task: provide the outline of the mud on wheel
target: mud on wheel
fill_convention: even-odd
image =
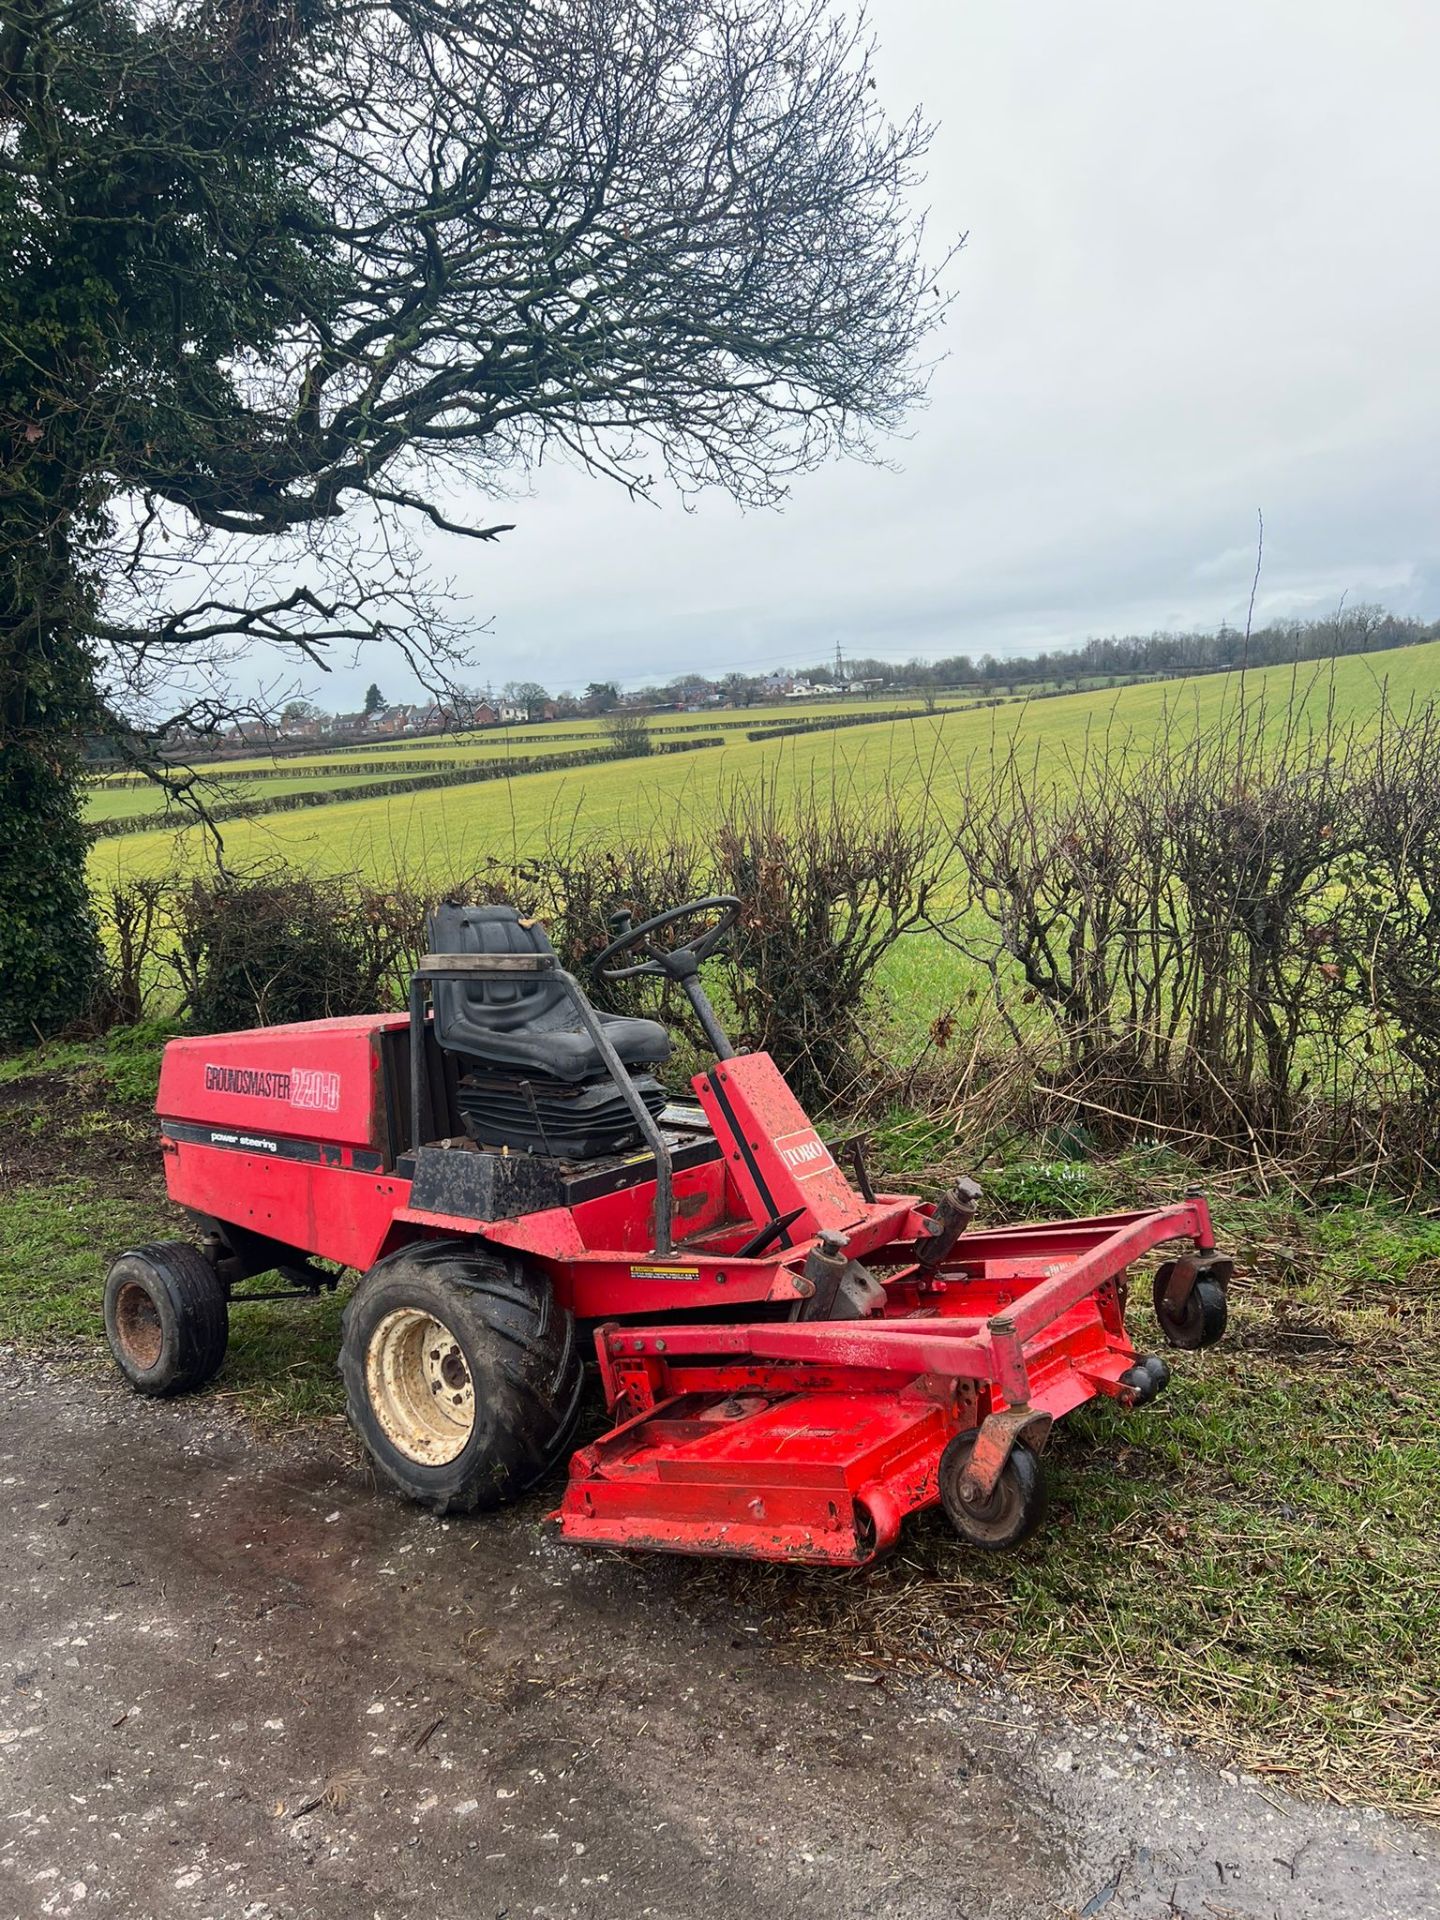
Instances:
[[[961,1484],[979,1434],[974,1429],[954,1435],[940,1458],[938,1477],[940,1500],[956,1532],[969,1544],[987,1551],[1003,1551],[1023,1543],[1040,1527],[1045,1515],[1047,1502],[1044,1474],[1037,1456],[1023,1443],[1014,1444],[992,1492],[982,1500],[967,1499]]]
[[[223,1362],[228,1341],[228,1305],[226,1291],[214,1268],[197,1249],[181,1242],[142,1245],[122,1253],[109,1269],[104,1290],[104,1321],[112,1354],[122,1374],[136,1391],[153,1397],[194,1391],[213,1377]]]
[[[463,1241],[434,1241],[404,1249],[377,1264],[360,1283],[345,1311],[340,1359],[349,1419],[384,1477],[409,1498],[439,1513],[493,1508],[519,1498],[549,1470],[569,1442],[579,1407],[583,1374],[571,1315],[556,1305],[548,1279],[510,1255],[478,1251]]]

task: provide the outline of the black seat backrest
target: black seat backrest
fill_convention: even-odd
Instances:
[[[461,982],[436,982],[433,991],[435,1035],[441,1046],[475,1051],[486,1034],[506,1034],[528,1029],[576,1025],[563,986],[555,979],[500,975]],[[553,954],[553,947],[540,923],[523,921],[515,909],[507,905],[467,906],[443,905],[430,918],[429,947],[434,954]]]

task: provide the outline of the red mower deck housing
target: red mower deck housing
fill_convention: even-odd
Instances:
[[[979,1191],[965,1181],[938,1202],[875,1191],[857,1151],[853,1179],[819,1135],[768,1054],[720,1054],[692,1083],[694,1102],[647,1115],[618,1059],[603,1064],[635,1113],[638,1144],[577,1160],[486,1145],[459,1121],[455,1073],[423,1004],[440,980],[542,977],[572,997],[585,1034],[599,1018],[545,947],[530,967],[523,953],[503,970],[441,954],[423,961],[409,1014],[332,1020],[171,1042],[157,1096],[170,1197],[202,1222],[202,1256],[233,1303],[247,1275],[277,1269],[303,1290],[336,1283],[316,1259],[364,1273],[346,1323],[367,1289],[388,1288],[366,1350],[351,1355],[346,1384],[373,1401],[378,1423],[360,1422],[382,1468],[409,1493],[441,1507],[492,1503],[453,1492],[475,1431],[511,1398],[504,1340],[548,1341],[546,1367],[563,1369],[553,1316],[589,1329],[612,1426],[573,1455],[557,1518],[565,1538],[598,1544],[858,1566],[894,1545],[906,1515],[941,1501],[962,1535],[981,1547],[1011,1545],[1035,1526],[1044,1500],[1035,1462],[1051,1425],[1099,1394],[1132,1406],[1153,1398],[1169,1377],[1164,1362],[1137,1354],[1125,1319],[1130,1273],[1158,1248],[1181,1250],[1155,1277],[1156,1308],[1171,1344],[1205,1345],[1222,1327],[1229,1263],[1217,1258],[1205,1200],[1100,1218],[978,1230],[970,1227]],[[136,1385],[150,1391],[122,1336],[160,1295],[145,1275],[166,1249],[138,1249],[106,1309],[117,1356]],[[478,1300],[533,1306],[534,1334],[497,1322],[496,1350],[459,1326]],[[205,1293],[200,1267],[168,1260],[197,1299]],[[427,1439],[429,1408],[449,1410],[458,1454],[443,1424]],[[555,1450],[535,1449],[537,1479]]]
[[[597,1337],[601,1372],[616,1428],[577,1454],[560,1514],[566,1536],[619,1545],[858,1565],[896,1544],[904,1516],[940,1500],[940,1458],[957,1434],[980,1432],[970,1467],[981,1495],[990,1492],[1017,1439],[1038,1451],[1052,1423],[1100,1393],[1129,1406],[1152,1395],[1132,1377],[1138,1357],[1125,1332],[1126,1270],[1151,1249],[1180,1239],[1208,1247],[1211,1227],[1205,1201],[1193,1198],[1171,1209],[972,1234],[964,1242],[964,1257],[923,1278],[903,1268],[887,1282],[883,1315],[856,1321],[671,1328],[606,1326]],[[926,1216],[917,1212],[905,1221],[912,1246]]]

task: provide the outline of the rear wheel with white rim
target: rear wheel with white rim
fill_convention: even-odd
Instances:
[[[549,1471],[569,1441],[579,1406],[583,1375],[571,1315],[556,1304],[549,1280],[514,1257],[451,1240],[419,1243],[383,1260],[362,1279],[345,1311],[340,1359],[349,1417],[381,1474],[409,1498],[440,1513],[498,1507],[520,1497]]]

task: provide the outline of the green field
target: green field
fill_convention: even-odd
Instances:
[[[235,870],[280,861],[318,871],[359,873],[380,881],[399,873],[434,882],[470,873],[489,858],[523,858],[553,830],[577,822],[585,835],[662,826],[702,827],[721,785],[767,776],[793,787],[813,785],[861,795],[891,788],[918,795],[928,787],[942,815],[959,801],[969,770],[1016,745],[1036,757],[1037,770],[1062,774],[1096,751],[1144,756],[1160,730],[1196,731],[1214,724],[1244,701],[1275,727],[1321,720],[1328,705],[1358,721],[1377,712],[1383,699],[1398,707],[1429,697],[1440,683],[1440,642],[1335,662],[1061,695],[988,707],[964,706],[902,720],[751,744],[741,728],[727,729],[723,749],[522,775],[508,780],[377,798],[229,823],[225,829],[226,862]],[[91,856],[97,884],[206,861],[208,839],[199,829],[173,829],[101,841]],[[820,715],[821,702],[738,715],[755,726]],[[531,730],[524,752],[561,751],[564,743],[544,736],[575,731],[575,722]],[[414,742],[410,757],[442,757],[433,742]],[[482,757],[471,743],[451,742],[454,757]],[[665,721],[694,732],[698,716],[676,714]]]
[[[356,744],[339,749],[308,748],[292,756],[257,755],[197,762],[198,794],[211,807],[241,801],[260,804],[282,795],[405,778],[408,772],[434,770],[437,763],[455,767],[592,752],[610,743],[604,718],[580,718],[543,725],[483,729],[468,733]],[[877,712],[924,711],[921,701],[890,698],[870,703],[856,700],[787,702],[746,709],[660,714],[650,722],[650,732],[661,741],[708,736],[742,741],[747,730]],[[183,819],[160,787],[132,774],[100,774],[88,782],[85,813],[92,822],[171,812]],[[268,776],[261,780],[242,777],[256,772]]]
[[[435,769],[436,761],[458,768],[466,765],[487,766],[509,759],[520,760],[541,756],[562,757],[604,745],[603,735],[573,739],[537,739],[521,746],[506,739],[491,739],[482,751],[473,743],[461,749],[452,743],[411,743],[407,751],[393,753],[384,771],[375,771],[376,763],[387,758],[383,750],[327,757],[323,766],[308,758],[297,762],[294,772],[286,770],[285,761],[247,761],[201,771],[196,796],[210,806],[242,802],[260,807],[287,794],[385,783]],[[120,779],[98,779],[87,787],[85,813],[91,822],[149,814],[164,815],[168,809],[183,817],[163,788],[147,781],[139,786]],[[232,776],[253,768],[274,771],[274,777],[247,779]]]

